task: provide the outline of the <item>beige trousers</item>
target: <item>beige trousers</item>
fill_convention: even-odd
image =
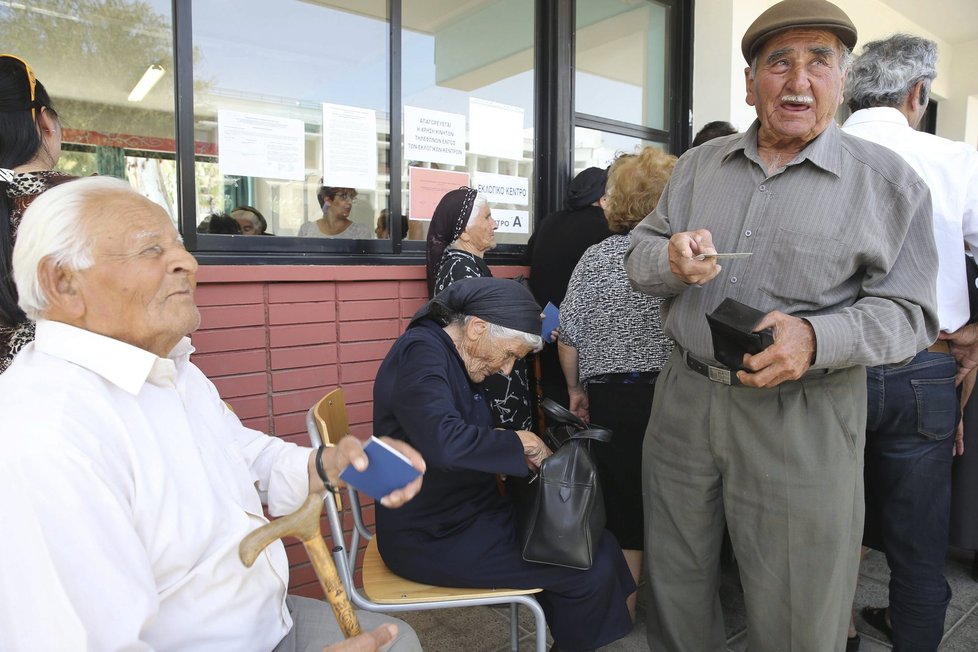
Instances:
[[[863,454],[866,407],[865,369],[859,366],[763,389],[718,384],[686,368],[677,349],[659,377],[643,451],[643,478],[646,521],[646,558],[651,596],[648,612],[648,637],[651,650],[702,652],[725,649],[725,631],[719,599],[719,555],[724,523],[728,524],[745,594],[750,651],[835,652],[843,650],[858,569],[863,522]]]

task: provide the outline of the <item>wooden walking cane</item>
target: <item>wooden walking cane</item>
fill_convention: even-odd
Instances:
[[[297,538],[302,542],[322,587],[345,637],[350,638],[363,632],[328,551],[320,529],[320,520],[323,504],[323,496],[313,492],[297,511],[263,525],[246,536],[239,546],[239,556],[246,567],[251,567],[261,552],[275,540],[289,536]]]

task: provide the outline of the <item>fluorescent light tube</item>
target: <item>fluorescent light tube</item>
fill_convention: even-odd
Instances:
[[[141,78],[129,94],[128,101],[133,102],[141,102],[147,94],[164,75],[165,71],[161,65],[155,64],[151,64],[147,69]]]

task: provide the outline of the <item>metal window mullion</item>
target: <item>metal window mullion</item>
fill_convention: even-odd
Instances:
[[[408,235],[401,232],[402,221],[399,217],[404,214],[402,203],[402,184],[401,169],[403,153],[402,146],[402,126],[401,122],[402,110],[402,11],[401,0],[389,0],[390,58],[389,80],[390,84],[389,98],[390,104],[390,141],[388,153],[389,176],[389,195],[388,228],[391,235],[394,255],[401,255],[403,239]]]
[[[193,65],[192,0],[172,0],[174,64],[175,126],[177,201],[179,221],[185,245],[189,251],[197,251],[196,217],[195,152],[194,127]]]

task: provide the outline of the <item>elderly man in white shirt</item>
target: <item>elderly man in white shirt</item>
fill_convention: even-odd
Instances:
[[[0,540],[0,650],[323,650],[376,650],[393,640],[393,650],[420,650],[417,637],[407,624],[374,614],[359,614],[367,633],[345,642],[325,602],[287,596],[288,563],[282,542],[271,544],[250,570],[237,557],[242,537],[266,522],[257,490],[267,493],[269,511],[276,516],[297,509],[310,492],[324,492],[324,479],[335,483],[348,462],[362,469],[367,461],[358,440],[347,436],[337,447],[312,451],[247,428],[225,407],[212,383],[188,360],[193,349],[187,337],[201,320],[193,298],[197,266],[164,211],[117,179],[95,177],[68,183],[39,197],[24,216],[14,254],[14,273],[22,309],[38,322],[36,338],[0,378],[0,477],[4,478],[3,536]],[[392,507],[409,500],[420,488],[420,479],[382,499]],[[416,451],[401,447],[422,472],[425,465]],[[316,471],[315,456],[322,454],[325,479]]]
[[[842,130],[891,148],[909,163],[930,188],[934,233],[940,264],[936,280],[941,339],[901,368],[876,367],[868,370],[869,407],[865,458],[866,510],[865,543],[884,551],[891,571],[889,608],[867,607],[862,612],[868,622],[891,637],[897,649],[935,650],[941,641],[950,589],[943,575],[950,511],[952,454],[964,452],[954,380],[959,371],[947,341],[969,336],[971,328],[966,326],[970,316],[964,247],[975,251],[978,244],[978,152],[974,147],[915,130],[928,105],[931,82],[936,76],[937,48],[934,42],[915,36],[900,34],[867,44],[852,66],[846,84],[846,98],[852,113]]]

